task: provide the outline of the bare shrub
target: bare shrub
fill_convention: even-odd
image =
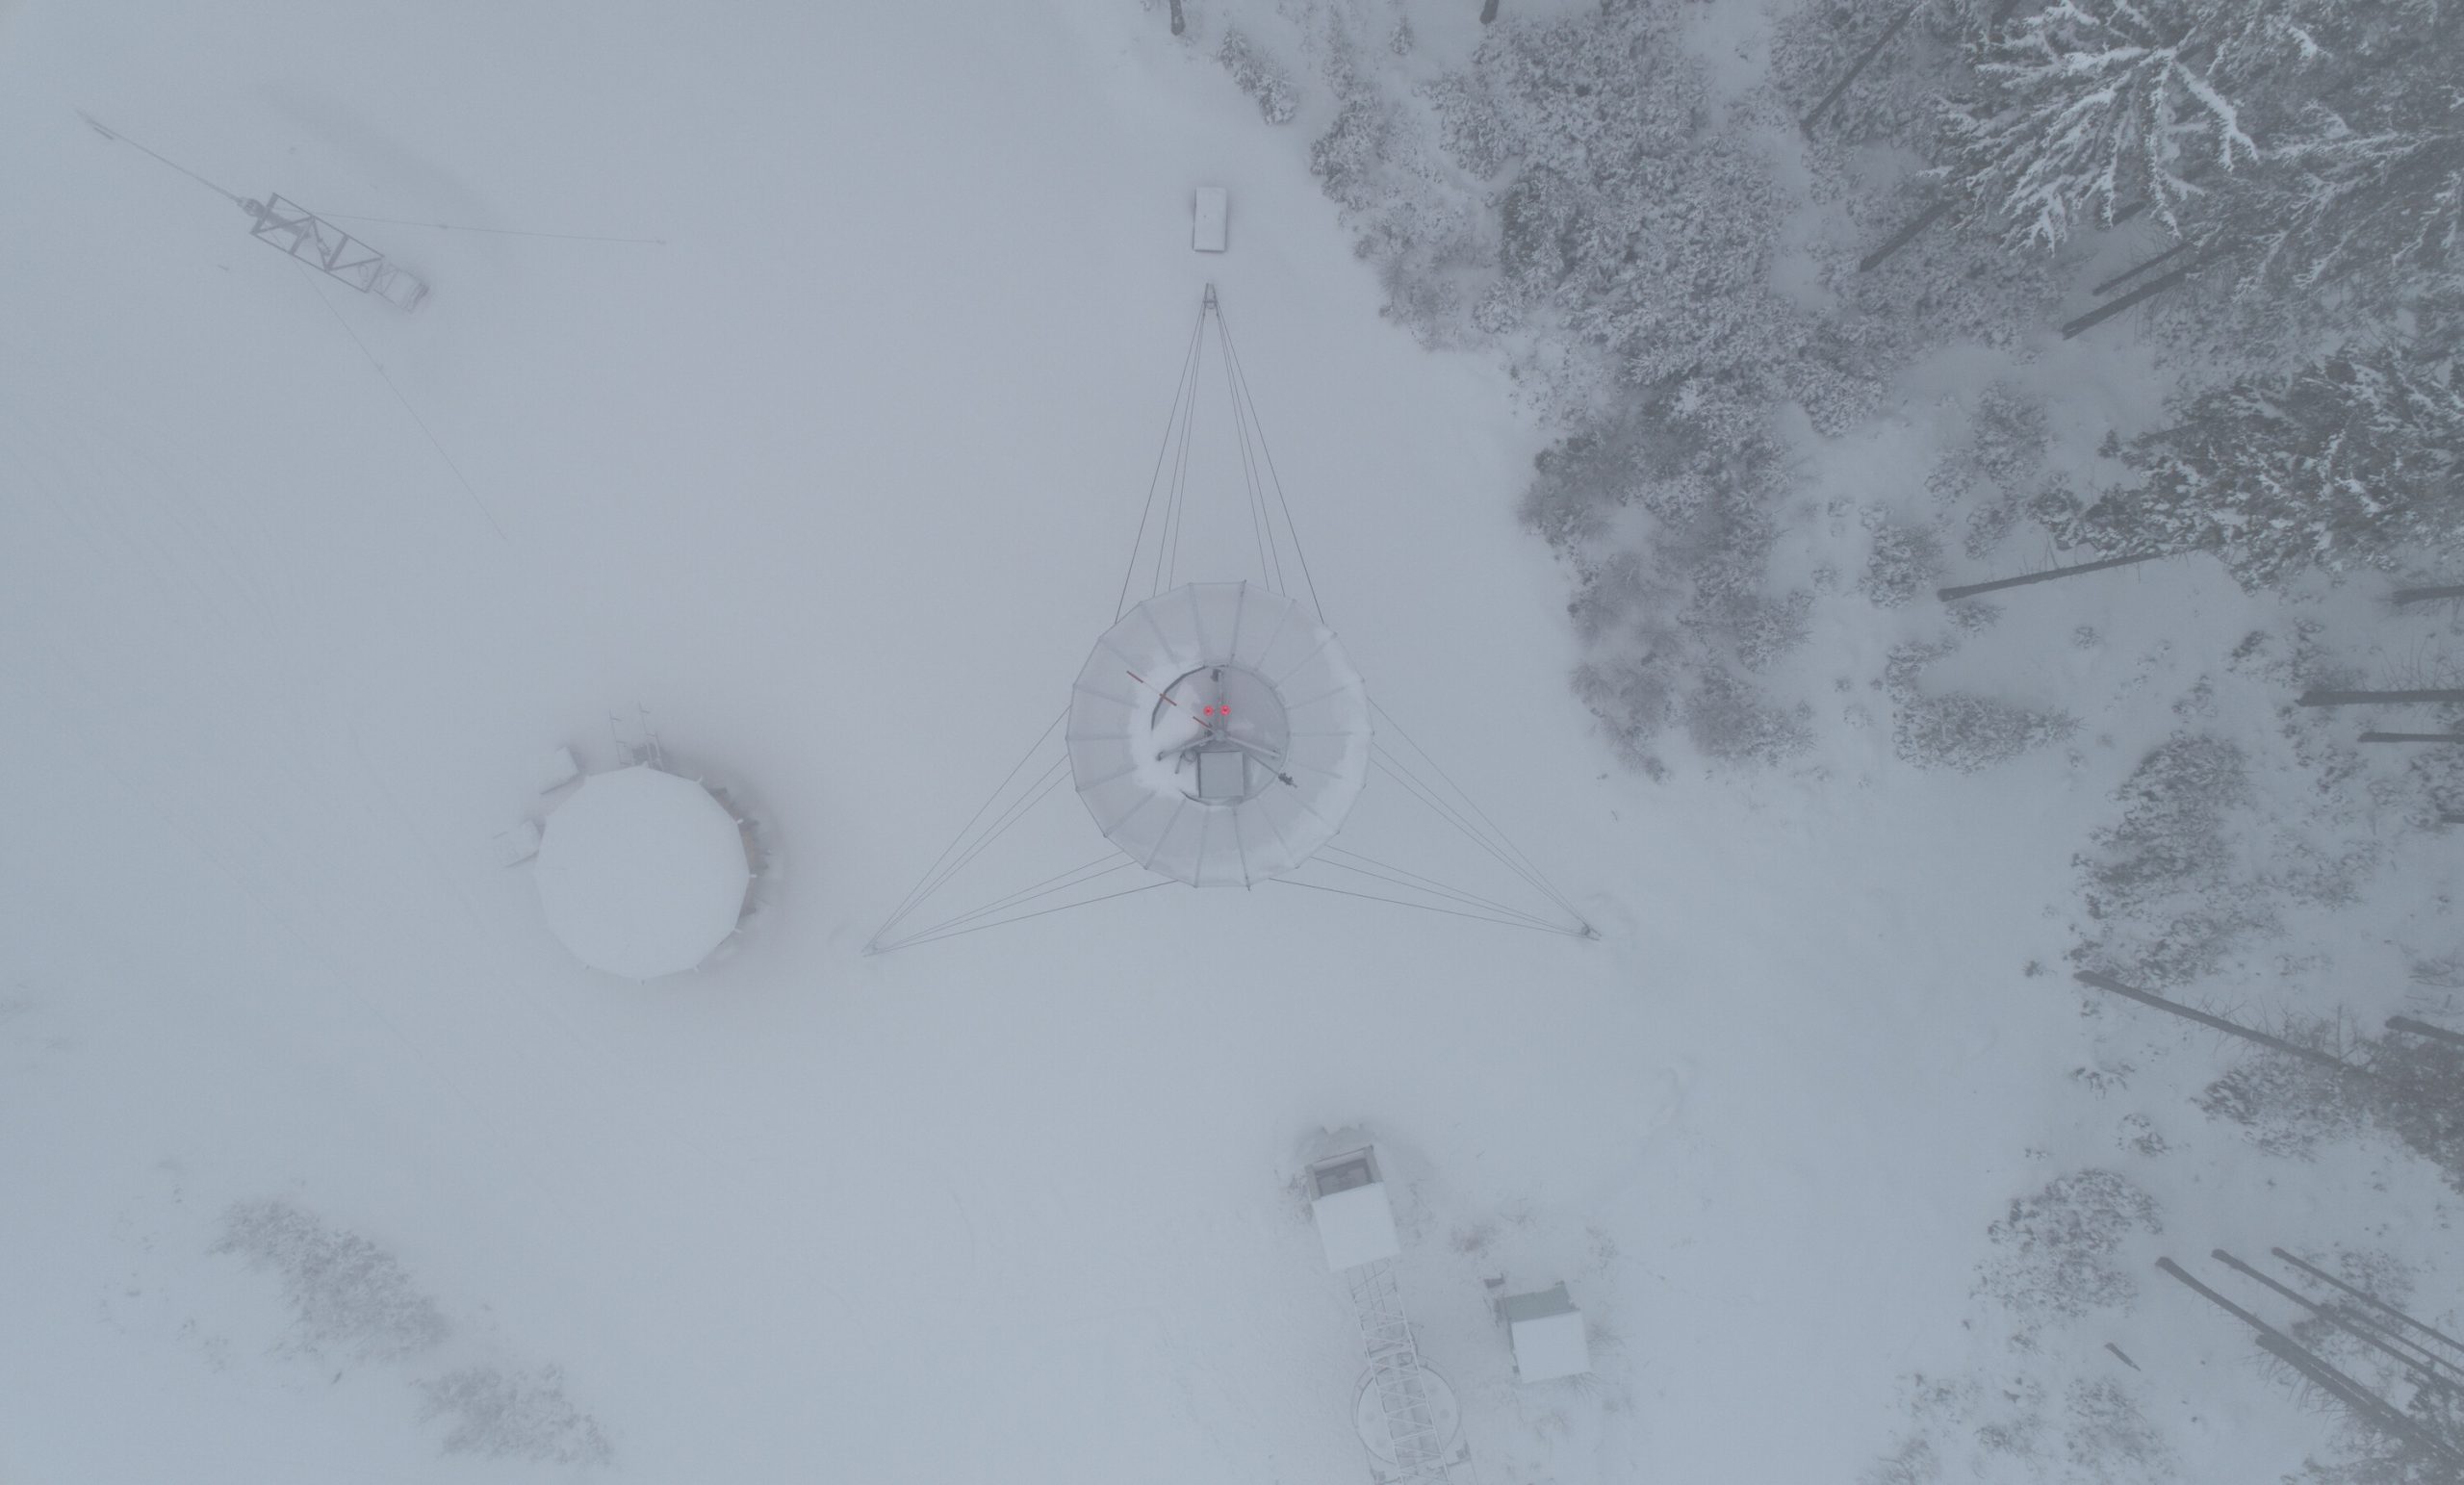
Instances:
[[[1810,707],[1802,703],[1792,708],[1771,704],[1753,686],[1723,668],[1713,668],[1705,674],[1683,708],[1688,738],[1707,755],[1722,761],[1774,764],[1799,754],[1811,744]]]
[[[242,1256],[253,1268],[273,1270],[294,1312],[298,1345],[311,1351],[328,1348],[361,1360],[394,1359],[431,1347],[445,1339],[449,1328],[438,1305],[415,1286],[397,1259],[368,1239],[335,1227],[284,1200],[270,1199],[236,1204],[225,1216],[222,1235],[210,1251]]]
[[[2362,1126],[2363,1109],[2349,1095],[2346,1078],[2322,1064],[2272,1052],[2248,1057],[2210,1085],[2193,1101],[2209,1115],[2240,1126],[2253,1144],[2272,1155],[2309,1159],[2321,1142],[2348,1138]]]
[[[507,1372],[489,1367],[463,1368],[421,1384],[423,1422],[443,1421],[446,1428],[445,1452],[573,1465],[603,1465],[612,1461],[613,1449],[600,1422],[566,1396],[561,1370],[551,1365],[528,1372]]]
[[[1875,536],[1866,569],[1859,584],[1860,592],[1879,607],[1901,608],[1932,585],[1941,571],[1941,546],[1932,532],[1921,527],[1894,525],[1883,527]]]
[[[2138,1293],[2137,1280],[2116,1261],[2126,1238],[2162,1231],[2155,1200],[2122,1176],[2108,1170],[2087,1169],[2057,1178],[2032,1196],[2014,1199],[2005,1217],[1989,1227],[1989,1238],[2001,1252],[1981,1267],[1980,1288],[2027,1319],[2081,1317],[2092,1310],[2124,1304]]]
[[[1993,383],[1981,393],[1963,438],[1951,445],[1929,476],[1928,485],[1943,507],[1964,507],[1968,512],[1964,550],[1971,560],[1983,560],[1998,548],[2020,518],[2028,497],[2053,487],[2057,478],[2045,470],[2050,432],[2042,402],[2005,383]]]
[[[1617,665],[1586,660],[1575,673],[1575,690],[1598,720],[1625,762],[1657,780],[1665,769],[1650,746],[1675,715],[1677,701],[1675,679],[1665,663],[1656,663],[1648,656]]]
[[[1860,1485],[1928,1485],[1941,1477],[1941,1465],[1931,1444],[1921,1436],[1902,1440],[1892,1452],[1868,1467],[1859,1477]]]
[[[2127,965],[2143,985],[2161,986],[2184,984],[2213,970],[2244,935],[2272,921],[2263,899],[2240,871],[2229,821],[2251,798],[2246,757],[2238,744],[2211,735],[2185,732],[2153,749],[2115,794],[2124,807],[2120,819],[2095,832],[2093,850],[2077,858],[2086,912],[2099,926],[2074,956],[2083,961]]]
[[[2073,735],[2078,721],[2067,714],[2039,711],[2000,700],[1964,693],[1911,698],[1898,704],[1894,711],[1894,750],[1897,756],[1915,765],[1967,773],[2013,759],[2034,749]]]
[[[2107,1378],[2074,1380],[2067,1389],[2063,1447],[2067,1459],[2086,1478],[2112,1485],[2130,1480],[2165,1481],[2176,1478],[2174,1456],[2122,1383]]]
[[[1951,644],[1909,644],[1893,649],[1885,667],[1884,688],[1893,706],[1894,753],[1903,760],[1921,767],[1971,772],[2016,757],[2033,749],[2070,736],[2076,730],[2077,720],[2066,714],[2040,711],[2004,701],[1964,693],[1927,695],[1917,683],[1925,666],[1950,653]]]
[[[2436,1165],[2452,1187],[2464,1192],[2464,1048],[2398,1032],[2371,1045],[2367,1063],[2374,1076],[2368,1089],[2375,1118],[2418,1153]]]

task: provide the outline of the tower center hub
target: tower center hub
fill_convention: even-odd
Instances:
[[[1173,781],[1187,798],[1206,806],[1235,805],[1250,799],[1279,781],[1286,781],[1291,736],[1288,713],[1276,689],[1254,670],[1223,663],[1188,670],[1159,691],[1148,719],[1154,760],[1171,766]]]

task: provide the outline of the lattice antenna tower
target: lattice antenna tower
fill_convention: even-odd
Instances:
[[[270,193],[262,200],[244,197],[172,161],[82,112],[79,116],[105,139],[126,143],[238,205],[251,220],[250,236],[345,286],[410,312],[419,308],[430,292],[426,284],[356,237],[278,193]]]
[[[352,289],[407,310],[416,310],[429,294],[427,286],[360,240],[279,194],[271,193],[262,202],[250,198],[240,203],[252,219],[251,235]]]
[[[1381,1485],[1425,1482],[1466,1485],[1458,1467],[1469,1462],[1453,1447],[1441,1409],[1441,1384],[1421,1358],[1404,1305],[1392,1259],[1382,1259],[1348,1271],[1347,1280],[1368,1363],[1367,1380],[1385,1429],[1392,1464],[1373,1457],[1373,1472]]]

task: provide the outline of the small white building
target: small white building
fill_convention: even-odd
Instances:
[[[1219,187],[1198,187],[1194,194],[1193,245],[1195,251],[1219,253],[1226,250],[1228,243],[1228,189]]]
[[[1500,1314],[1508,1325],[1518,1381],[1534,1383],[1585,1373],[1591,1370],[1585,1327],[1579,1311],[1572,1305],[1562,1281],[1547,1291],[1508,1296],[1499,1303]]]
[[[1395,1256],[1400,1248],[1392,1212],[1372,1148],[1365,1148],[1317,1163],[1309,1171],[1313,1215],[1329,1269],[1339,1271]]]
[[[645,981],[694,969],[734,932],[744,910],[751,873],[742,825],[701,783],[643,763],[589,776],[550,814],[537,849],[534,878],[549,927],[584,964],[627,979]]]

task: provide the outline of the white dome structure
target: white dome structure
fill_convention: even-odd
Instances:
[[[533,870],[549,928],[576,957],[592,967],[637,982],[696,968],[734,931],[742,913],[751,875],[742,830],[734,816],[698,782],[644,763],[588,777],[549,817]]]
[[[1074,784],[1105,836],[1148,871],[1195,885],[1247,885],[1294,871],[1335,836],[1362,787],[1371,760],[1372,724],[1366,691],[1332,632],[1294,600],[1246,582],[1183,584],[1139,603],[1099,638],[1073,689],[1065,735]]]

